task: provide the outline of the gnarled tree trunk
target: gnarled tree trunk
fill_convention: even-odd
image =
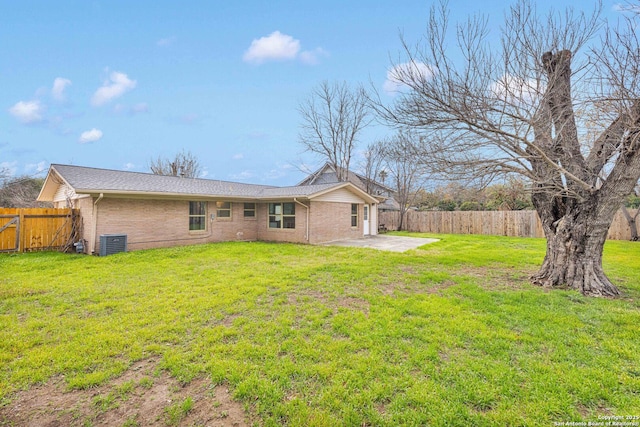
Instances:
[[[532,167],[535,177],[532,200],[542,221],[547,243],[547,251],[541,270],[532,278],[534,283],[546,287],[566,287],[580,291],[585,295],[615,297],[621,293],[606,276],[602,267],[602,254],[607,235],[615,214],[625,196],[632,189],[640,167],[640,157],[636,153],[640,148],[636,130],[639,118],[637,100],[626,119],[617,118],[596,142],[605,147],[622,146],[611,172],[603,183],[598,182],[601,170],[608,159],[614,156],[615,150],[595,147],[588,158],[584,158],[580,151],[572,103],[570,76],[571,51],[564,50],[556,53],[546,52],[541,59],[550,80],[534,125],[537,147],[545,156],[538,156],[535,150],[530,150]]]
[[[640,36],[637,13],[622,20],[617,27],[602,26],[599,8],[591,16],[551,13],[544,18],[539,18],[529,1],[520,1],[511,9],[499,49],[493,49],[487,38],[484,19],[472,19],[457,28],[458,48],[468,61],[453,61],[449,55],[448,13],[445,2],[439,10],[432,9],[425,44],[414,50],[405,44],[410,61],[393,67],[392,79],[409,87],[411,91],[398,93],[394,107],[389,109],[379,102],[377,109],[388,122],[420,131],[421,155],[433,174],[450,179],[488,180],[506,175],[520,174],[532,182],[532,201],[542,221],[547,241],[547,251],[543,266],[533,279],[536,284],[547,287],[576,289],[586,295],[615,296],[621,293],[608,279],[602,268],[602,255],[607,232],[615,214],[640,177]],[[602,29],[601,44],[592,44],[592,39]],[[578,58],[576,70],[572,71],[573,58]],[[578,84],[572,88],[572,78]]]
[[[554,220],[543,221],[543,226],[547,240],[546,253],[543,264],[538,273],[532,277],[533,283],[548,288],[565,287],[579,291],[585,295],[593,296],[614,297],[620,295],[620,291],[611,282],[604,273],[602,266],[602,257],[604,244],[615,212],[610,209],[597,209],[593,202],[576,204],[570,208],[561,216],[556,215]]]

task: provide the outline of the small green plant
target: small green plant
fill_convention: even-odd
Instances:
[[[137,416],[135,415],[126,419],[125,421],[122,425],[122,427],[140,427],[141,425],[137,420]]]
[[[170,426],[176,426],[186,417],[189,412],[193,407],[193,401],[191,397],[187,397],[184,401],[176,403],[164,409],[167,417],[166,424]]]
[[[101,412],[105,412],[118,406],[116,399],[116,397],[113,393],[109,393],[105,395],[100,395],[96,396],[93,400],[93,405]]]
[[[122,384],[116,388],[116,392],[119,398],[123,400],[126,400],[130,394],[134,391],[135,387],[135,382],[133,381],[127,381]]]
[[[140,386],[145,389],[150,389],[152,386],[153,388],[154,380],[148,377],[143,377],[139,382],[139,386]]]

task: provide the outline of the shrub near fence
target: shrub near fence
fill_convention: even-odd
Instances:
[[[474,234],[495,235],[519,237],[545,237],[537,211],[526,210],[528,211],[407,211],[402,229],[409,231],[442,234]],[[616,215],[609,231],[608,238],[614,240],[629,240],[631,235],[629,225],[620,210]],[[384,225],[388,230],[397,230],[399,222],[399,212],[379,212],[379,223]],[[635,214],[636,210],[629,210],[631,215]]]

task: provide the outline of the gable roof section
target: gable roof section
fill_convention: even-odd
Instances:
[[[298,185],[308,185],[326,183],[334,183],[338,182],[337,174],[333,166],[326,162],[321,168],[311,174],[301,181]],[[384,184],[372,179],[370,180],[364,176],[350,170],[348,172],[348,182],[349,182],[362,189],[366,189],[367,187],[366,183],[370,182],[375,186],[382,188],[391,193],[395,191]]]
[[[334,183],[296,186],[288,187],[281,187],[271,188],[264,190],[259,198],[267,200],[267,199],[280,197],[293,198],[300,198],[313,199],[334,191],[345,188],[368,203],[378,203],[379,201],[356,186],[348,182],[342,182],[340,183]]]
[[[149,173],[122,171],[67,165],[52,164],[38,199],[40,201],[51,201],[59,185],[66,184],[78,194],[95,194],[130,195],[168,197],[223,197],[233,199],[260,199],[305,198],[309,199],[346,186],[351,186],[350,190],[368,202],[372,203],[378,201],[349,183],[335,183],[285,187],[279,187],[215,180],[157,175]]]

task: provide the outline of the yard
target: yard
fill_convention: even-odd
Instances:
[[[571,291],[549,291],[531,286],[526,279],[538,269],[544,254],[544,240],[485,236],[418,235],[442,240],[402,254],[364,249],[264,243],[225,243],[134,252],[100,257],[45,253],[0,256],[0,425],[36,424],[46,419],[72,425],[266,425],[270,426],[397,425],[547,425],[580,421],[603,422],[613,419],[640,424],[640,251],[640,243],[610,241],[605,248],[605,270],[625,294],[617,300],[587,298]]]

